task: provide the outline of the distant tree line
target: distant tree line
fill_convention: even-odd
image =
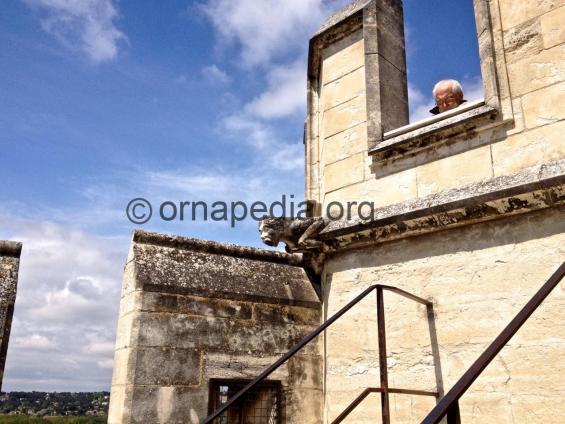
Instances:
[[[43,416],[107,416],[109,403],[109,392],[34,392],[14,392],[0,393],[0,414]]]

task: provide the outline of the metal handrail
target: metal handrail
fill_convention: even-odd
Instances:
[[[565,276],[565,263],[564,261],[548,280],[530,300],[500,334],[463,375],[455,384],[451,390],[447,393],[424,419],[420,424],[438,424],[447,414],[447,420],[448,424],[460,424],[459,411],[459,400],[462,396],[502,349],[536,310],[558,284]]]
[[[377,296],[379,320],[379,347],[381,367],[381,379],[383,406],[386,402],[386,409],[388,415],[388,393],[392,390],[400,390],[398,389],[389,389],[387,385],[386,368],[386,346],[384,343],[384,311],[382,307],[382,292],[385,290],[395,293],[419,303],[426,305],[427,308],[433,308],[433,304],[429,301],[418,297],[403,290],[390,286],[377,284],[369,287],[316,329],[307,335],[278,360],[266,369],[256,378],[248,384],[201,422],[201,424],[209,424],[242,398],[248,391],[252,389],[277,369],[306,345],[336,321],[354,306],[375,289],[377,292]],[[383,359],[385,366],[384,371],[382,370]],[[384,374],[384,384],[383,383],[383,372]]]

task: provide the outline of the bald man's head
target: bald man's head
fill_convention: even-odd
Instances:
[[[464,93],[461,84],[455,80],[442,80],[436,84],[433,90],[434,98],[440,113],[458,107],[463,101]]]

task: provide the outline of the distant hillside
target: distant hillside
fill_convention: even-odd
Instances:
[[[7,393],[0,393],[0,414],[23,415],[42,417],[57,416],[72,416],[79,417],[83,416],[98,417],[106,417],[108,412],[109,398],[109,392],[63,392],[59,393],[45,392],[9,392]],[[4,418],[0,418],[0,422],[4,422]]]

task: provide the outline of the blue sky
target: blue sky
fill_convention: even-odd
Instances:
[[[157,204],[165,200],[274,201],[284,194],[303,199],[303,160],[302,129],[305,113],[306,42],[325,18],[348,2],[344,0],[201,0],[137,1],[93,0],[9,0],[0,11],[0,206],[0,238],[24,241],[17,302],[4,380],[4,390],[109,390],[122,269],[133,225],[125,217],[124,209],[129,199],[142,196]],[[472,1],[405,0],[411,114],[413,120],[424,118],[432,104],[430,90],[438,79],[449,77],[462,80],[469,100],[482,97]],[[232,229],[225,223],[151,221],[141,228],[208,239],[260,246],[255,222],[248,220]]]

